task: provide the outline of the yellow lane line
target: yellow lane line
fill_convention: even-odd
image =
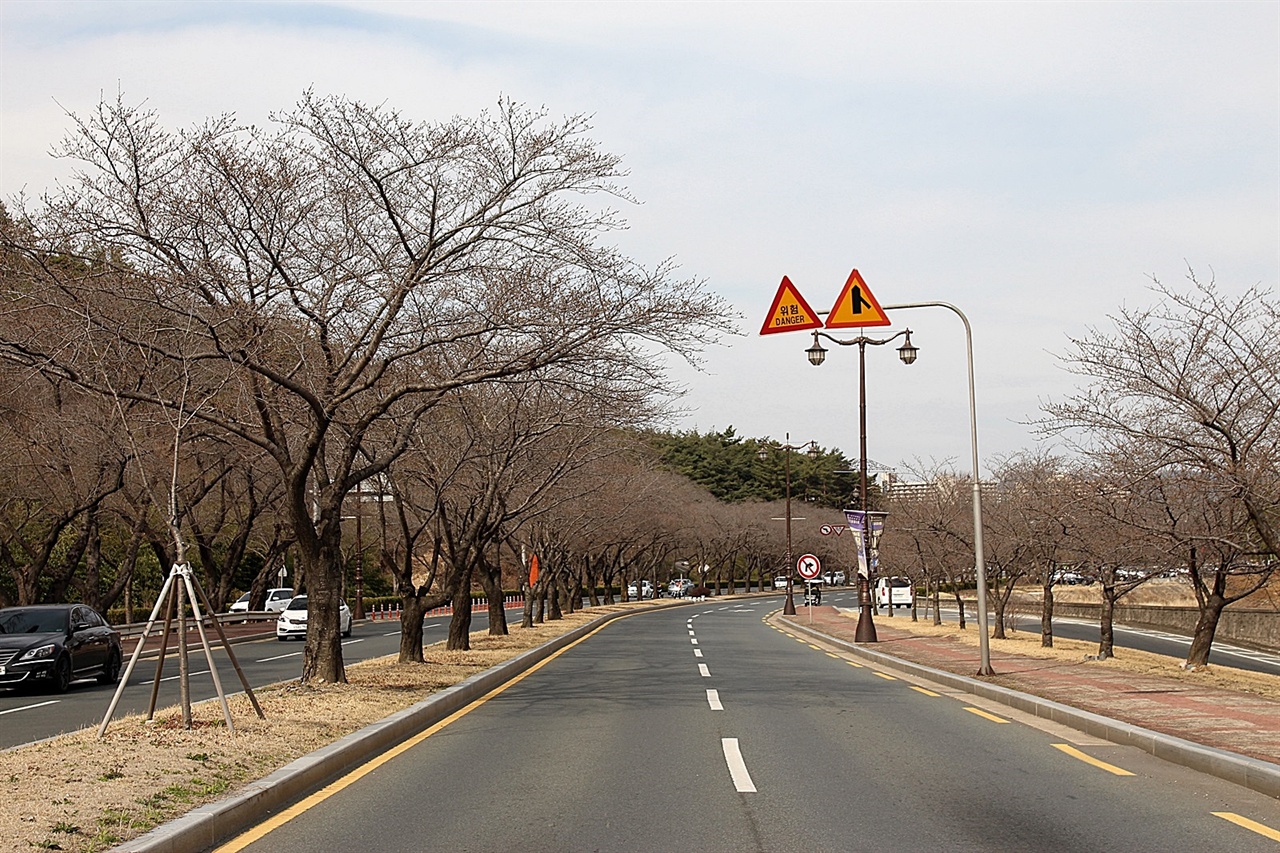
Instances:
[[[1009,721],[980,709],[973,707],[965,707],[964,710],[996,723],[1008,723]]]
[[[863,665],[852,661],[845,661],[851,666],[857,668],[863,668]]]
[[[1280,831],[1230,812],[1212,812],[1212,814],[1223,819],[1275,841],[1280,841]]]
[[[1093,757],[1067,744],[1059,743],[1053,743],[1053,747],[1067,754],[1084,762],[1118,776],[1135,776],[1133,773]]]
[[[554,653],[547,658],[415,736],[379,755],[320,790],[216,849],[213,853],[235,853],[256,842],[298,816],[354,783],[364,776],[448,726],[534,673],[560,656],[608,626],[611,622],[596,628],[589,633]]]
[[[839,656],[831,652],[826,652],[827,656],[832,658],[839,659]]]
[[[873,671],[873,674],[884,679],[889,680],[899,680],[895,677],[878,671]]]
[[[820,646],[814,645],[810,643],[809,645],[811,649],[818,650],[822,650]]]
[[[941,695],[937,693],[922,687],[913,685],[911,689],[931,697],[938,697]]]

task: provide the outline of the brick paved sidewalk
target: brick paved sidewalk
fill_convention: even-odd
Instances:
[[[1131,673],[1102,667],[1094,663],[1047,660],[991,650],[992,667],[998,674],[984,681],[1208,746],[1275,763],[1280,763],[1280,701],[1249,693],[1187,683],[1175,678]],[[877,619],[878,643],[867,646],[875,651],[952,673],[974,677],[978,667],[978,648],[945,637],[917,636],[893,624],[902,620]],[[852,644],[857,620],[829,605],[812,608],[812,626],[807,608],[794,618],[796,624]]]

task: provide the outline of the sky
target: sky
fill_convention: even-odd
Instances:
[[[1153,305],[1152,279],[1179,286],[1191,271],[1233,295],[1255,285],[1274,288],[1280,267],[1280,2],[917,3],[83,2],[0,0],[0,197],[37,196],[71,169],[48,153],[72,126],[68,113],[87,113],[103,96],[148,105],[175,129],[224,112],[261,125],[308,90],[391,106],[422,122],[476,114],[505,97],[563,115],[587,114],[600,147],[621,157],[636,204],[622,208],[630,228],[614,237],[621,248],[647,267],[673,258],[682,278],[700,279],[736,308],[740,334],[709,343],[698,371],[672,361],[672,375],[688,388],[672,427],[807,442],[858,454],[857,348],[834,347],[820,368],[806,362],[807,333],[758,335],[784,274],[819,312],[831,307],[854,267],[881,305],[943,300],[961,309],[972,324],[980,453],[984,467],[1038,445],[1032,423],[1046,401],[1063,399],[1079,386],[1059,360],[1090,327],[1106,329],[1119,308]],[[920,359],[905,367],[888,346],[866,351],[868,457],[903,470],[941,464],[968,471],[970,446],[965,338],[960,319],[946,309],[888,310],[893,332],[910,326]]]

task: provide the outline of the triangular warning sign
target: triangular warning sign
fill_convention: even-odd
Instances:
[[[855,268],[851,273],[841,293],[827,317],[825,327],[829,329],[892,325],[891,322],[858,272]]]
[[[795,287],[787,276],[784,275],[760,333],[761,335],[821,328],[823,324],[816,311],[812,309]]]

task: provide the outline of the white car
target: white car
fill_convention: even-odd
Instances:
[[[641,580],[640,591],[639,597],[645,599],[650,599],[654,597],[654,588],[652,583],[648,580]],[[627,588],[628,598],[637,598],[637,587],[636,582],[632,581]]]
[[[276,636],[278,640],[297,638],[305,639],[307,630],[308,608],[306,594],[291,599],[277,620]],[[345,601],[340,602],[339,622],[342,637],[351,637],[353,621],[352,613]]]
[[[776,589],[786,589],[788,585],[788,577],[779,575],[773,579],[773,587]]]
[[[668,588],[668,594],[674,597],[684,597],[694,585],[690,579],[684,578],[678,578],[670,581]]]
[[[282,612],[294,596],[294,590],[290,588],[274,588],[268,590],[264,607],[264,612]],[[230,606],[229,612],[248,612],[250,593],[246,592]]]
[[[846,573],[842,570],[828,571],[823,574],[822,581],[826,584],[833,586],[838,586],[846,584]]]

